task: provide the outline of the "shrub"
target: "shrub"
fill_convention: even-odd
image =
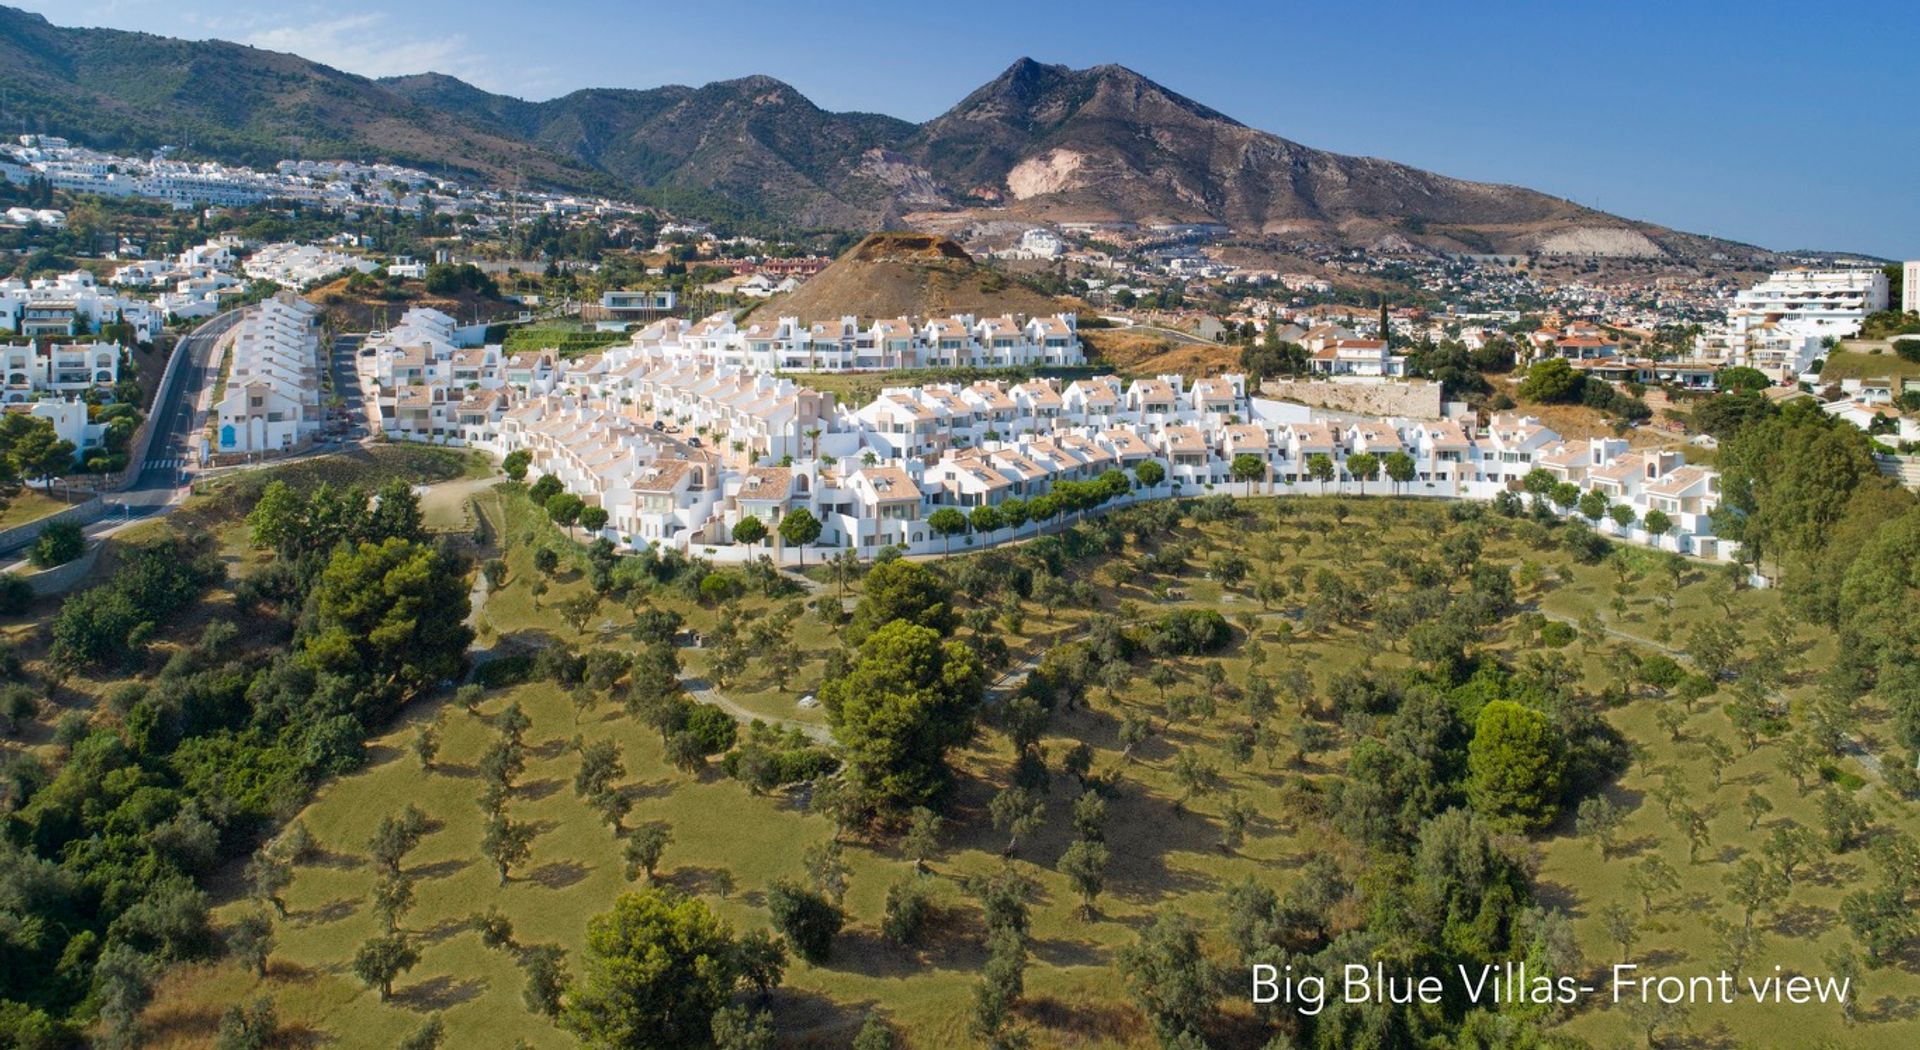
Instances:
[[[1170,612],[1163,615],[1154,628],[1148,645],[1159,655],[1195,655],[1216,651],[1224,647],[1231,638],[1231,630],[1221,613],[1210,609],[1193,609]]]
[[[43,528],[29,550],[29,559],[35,566],[47,568],[67,563],[80,555],[85,547],[84,533],[78,524],[70,522],[56,522]]]
[[[685,730],[700,743],[702,755],[719,754],[733,748],[737,733],[737,723],[726,712],[712,705],[695,703],[688,712]]]
[[[789,880],[782,879],[774,881],[767,894],[767,902],[774,924],[802,958],[815,965],[826,962],[830,955],[832,942],[844,923],[844,914],[827,898]]]
[[[913,875],[905,875],[889,886],[886,896],[882,932],[888,939],[901,946],[912,946],[918,943],[932,917],[933,905],[930,892],[923,879]]]
[[[1561,648],[1571,643],[1578,636],[1575,630],[1571,625],[1558,621],[1549,621],[1541,627],[1540,634],[1541,644],[1551,648]]]
[[[26,611],[31,605],[34,595],[31,585],[22,577],[14,573],[0,573],[0,615],[17,615]]]

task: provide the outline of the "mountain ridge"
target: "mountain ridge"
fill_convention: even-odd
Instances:
[[[585,88],[539,103],[490,92],[440,72],[370,79],[291,55],[219,41],[187,41],[116,30],[57,27],[40,16],[0,6],[0,85],[18,122],[112,149],[182,144],[208,156],[263,164],[282,157],[380,158],[477,178],[687,203],[693,208],[805,228],[875,230],[900,226],[909,215],[962,224],[972,219],[1222,223],[1240,236],[1370,247],[1410,244],[1452,252],[1624,255],[1688,260],[1773,254],[1745,245],[1615,216],[1524,187],[1452,178],[1388,160],[1319,150],[1255,128],[1117,64],[1075,69],[1021,58],[945,112],[919,125],[883,114],[826,111],[786,82],[760,74],[693,87]]]

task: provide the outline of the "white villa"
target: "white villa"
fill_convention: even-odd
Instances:
[[[751,549],[732,541],[732,528],[749,515],[771,526],[802,506],[823,523],[817,547],[851,549],[868,558],[889,545],[920,554],[998,543],[1032,534],[1040,525],[1028,521],[952,538],[935,535],[926,520],[937,508],[1017,510],[1063,481],[1087,481],[1154,461],[1165,476],[1151,488],[1134,484],[1118,502],[1224,492],[1298,493],[1357,492],[1484,500],[1512,491],[1537,467],[1604,493],[1634,511],[1627,527],[1603,518],[1598,528],[1620,538],[1710,558],[1731,558],[1733,547],[1714,538],[1709,514],[1718,501],[1718,475],[1666,453],[1649,458],[1619,441],[1571,445],[1531,416],[1501,413],[1486,421],[1358,418],[1250,396],[1243,376],[1001,380],[890,386],[868,403],[852,407],[759,366],[802,349],[824,353],[809,337],[774,350],[772,343],[801,334],[798,326],[736,329],[725,319],[658,322],[625,344],[576,358],[551,352],[505,356],[495,347],[456,349],[433,318],[409,316],[359,363],[379,405],[381,429],[394,437],[531,455],[530,475],[551,474],[586,502],[608,511],[607,537],[630,548],[656,545],[729,561],[775,552],[777,539]],[[857,354],[934,351],[949,334],[973,347],[1002,331],[1045,335],[1047,324],[990,326],[955,318],[955,324],[884,322],[863,329],[849,321],[832,334]],[[1653,508],[1666,512],[1674,527],[1658,537],[1641,525]],[[1244,454],[1262,461],[1259,478],[1235,477],[1231,463]],[[1377,457],[1373,477],[1356,477],[1348,466],[1359,452]],[[1383,463],[1391,457],[1412,467],[1405,483],[1390,482]],[[1324,486],[1312,467],[1321,455],[1335,468]]]

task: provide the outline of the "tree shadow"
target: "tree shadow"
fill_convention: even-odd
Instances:
[[[356,913],[359,907],[359,901],[351,898],[338,898],[314,909],[289,913],[287,917],[304,926],[328,924],[342,920]]]
[[[275,1034],[274,1045],[289,1050],[311,1050],[336,1043],[337,1039],[332,1033],[316,1028],[304,1021],[283,1022]]]
[[[1881,1024],[1896,1022],[1910,1022],[1920,1017],[1920,997],[1910,995],[1905,997],[1891,996],[1883,996],[1875,1000],[1870,1008],[1860,1011],[1859,1017],[1864,1023]]]
[[[1036,1026],[1063,1033],[1070,1033],[1077,1041],[1116,1045],[1125,1044],[1138,1038],[1141,1026],[1139,1014],[1129,1007],[1118,1003],[1097,1003],[1082,1001],[1070,1001],[1053,995],[1029,996],[1016,1007],[1018,1014]]]
[[[1098,966],[1105,962],[1105,958],[1098,945],[1087,941],[1064,938],[1051,938],[1044,940],[1034,940],[1029,943],[1029,950],[1034,958],[1052,967],[1085,966]],[[1097,911],[1094,922],[1100,921]]]
[[[667,798],[673,793],[674,783],[670,778],[654,781],[639,781],[619,786],[615,789],[630,801],[636,803]]]
[[[407,876],[420,880],[433,880],[449,877],[471,866],[475,862],[470,859],[449,859],[430,864],[416,866],[407,870]]]
[[[678,866],[670,872],[661,872],[656,875],[656,881],[676,888],[690,895],[708,894],[724,898],[732,896],[736,887],[736,879],[732,872],[726,869],[693,865]]]
[[[309,850],[299,866],[320,867],[338,870],[349,870],[361,867],[366,862],[364,858],[356,854],[345,853],[317,846]]]
[[[590,867],[577,861],[565,861],[546,864],[526,876],[524,880],[539,884],[546,889],[555,890],[564,889],[577,884],[586,878],[593,871]]]
[[[552,796],[562,788],[564,782],[558,778],[545,778],[520,785],[515,788],[515,794],[519,799],[530,802],[537,802]]]
[[[1783,910],[1774,916],[1772,926],[1775,932],[1785,937],[1799,939],[1808,939],[1821,936],[1833,927],[1836,916],[1830,909],[1802,904],[1797,904],[1792,907]]]
[[[471,922],[465,917],[443,919],[418,933],[419,939],[426,943],[435,944],[443,942],[473,927]]]
[[[1533,898],[1545,910],[1565,912],[1569,918],[1578,919],[1586,915],[1586,911],[1580,905],[1580,895],[1574,891],[1573,887],[1547,879],[1535,879],[1533,886]]]
[[[1617,859],[1626,858],[1636,858],[1644,854],[1647,850],[1657,847],[1661,841],[1656,835],[1642,835],[1623,841],[1616,841],[1612,853],[1613,858]]]
[[[424,1013],[440,1012],[473,1000],[486,990],[488,982],[475,978],[460,980],[450,975],[440,975],[395,991],[391,1001],[407,1009]]]
[[[851,1001],[835,999],[823,993],[786,986],[773,990],[762,1002],[752,1002],[755,1007],[764,1006],[778,1021],[779,1045],[790,1050],[836,1050],[849,1045],[877,1003],[874,999]]]

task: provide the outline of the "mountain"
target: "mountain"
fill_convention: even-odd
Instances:
[[[768,301],[755,312],[762,317],[798,316],[803,322],[831,321],[849,315],[867,319],[901,317],[934,317],[965,313],[980,316],[1012,315],[1045,316],[1063,309],[1062,304],[999,273],[979,266],[962,246],[947,238],[921,233],[885,232],[871,234],[791,293]]]
[[[1075,70],[1023,58],[947,112],[920,126],[878,114],[828,112],[780,80],[756,76],[693,87],[582,90],[541,103],[493,94],[439,73],[371,80],[292,56],[218,41],[192,42],[111,30],[54,27],[38,16],[0,7],[0,126],[51,131],[109,149],[184,144],[203,154],[262,164],[285,156],[382,158],[491,180],[629,194],[690,214],[832,229],[963,226],[978,220],[1221,222],[1243,237],[1450,251],[1746,260],[1765,255],[1756,249],[1611,216],[1534,190],[1454,179],[1393,162],[1317,150],[1252,128],[1118,65]]]
[[[494,133],[437,108],[412,102],[370,80],[290,55],[219,41],[196,42],[117,30],[56,27],[37,14],[0,6],[0,127],[65,134],[99,148],[132,151],[173,144],[212,156],[263,166],[288,157],[381,159],[495,179],[516,173],[529,180],[572,187],[614,187],[614,180],[590,166],[559,157],[519,137]]]
[[[693,87],[672,86],[646,90],[587,89],[539,104],[488,94],[447,76],[431,74],[384,80],[382,86],[422,106],[434,108],[603,171],[629,185],[706,191],[753,214],[770,215],[808,226],[847,228],[872,224],[897,200],[926,204],[945,203],[939,194],[891,175],[886,155],[915,131],[913,124],[882,115],[825,112],[790,86],[769,77],[757,76]]]
[[[1079,70],[1022,59],[946,113],[923,125],[906,150],[947,186],[1033,219],[1222,223],[1245,235],[1267,234],[1361,245],[1394,239],[1465,251],[1499,252],[1537,249],[1653,256],[1671,250],[1698,251],[1702,244],[1659,227],[1629,222],[1533,190],[1450,178],[1392,162],[1320,151],[1252,128],[1118,65]]]

